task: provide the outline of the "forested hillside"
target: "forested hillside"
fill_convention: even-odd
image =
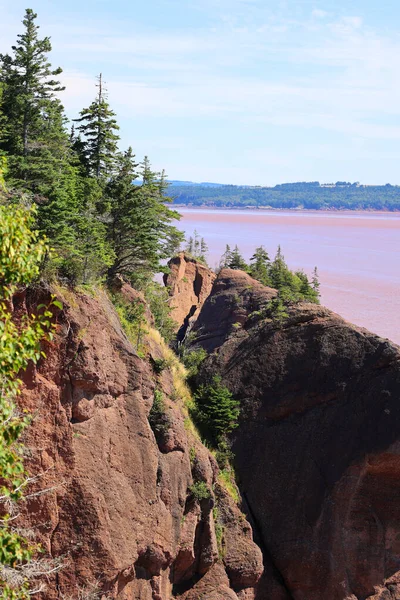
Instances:
[[[173,196],[175,204],[196,206],[225,207],[267,207],[289,209],[300,209],[325,210],[329,209],[342,210],[384,210],[395,211],[400,210],[400,187],[388,184],[384,186],[367,186],[356,183],[338,182],[334,184],[320,184],[319,182],[283,184],[272,187],[256,187],[248,186],[192,184],[185,182],[179,183],[173,182],[169,189],[169,195]]]

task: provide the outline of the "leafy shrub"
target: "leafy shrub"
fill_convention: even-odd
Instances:
[[[28,581],[25,577],[15,577],[19,569],[29,566],[35,548],[16,531],[14,520],[6,513],[5,501],[16,501],[21,498],[27,479],[23,463],[23,447],[21,443],[21,434],[30,421],[28,416],[21,417],[16,407],[15,399],[18,394],[21,383],[19,373],[27,368],[30,361],[36,364],[43,355],[40,348],[40,341],[44,338],[51,339],[54,327],[51,322],[52,306],[62,310],[62,304],[53,298],[48,306],[42,305],[38,307],[39,315],[27,315],[16,322],[10,307],[13,296],[19,287],[27,285],[38,276],[40,264],[47,250],[46,244],[32,230],[34,212],[13,206],[0,206],[0,417],[0,490],[1,500],[0,513],[0,588],[2,592],[2,598],[29,598]]]
[[[166,415],[165,405],[162,392],[159,390],[155,390],[153,404],[149,414],[149,422],[152,429],[155,435],[157,440],[167,432],[170,426],[170,421],[167,414]]]
[[[143,339],[147,332],[147,320],[145,314],[146,309],[142,301],[138,300],[131,302],[126,301],[121,294],[114,293],[110,296],[113,303],[121,324],[128,338],[140,356],[143,357],[145,349],[143,345]]]
[[[217,505],[213,509],[213,515],[215,530],[216,537],[218,550],[219,559],[223,559],[226,553],[224,541],[224,537],[225,529],[223,525],[220,520],[220,516],[219,511]]]
[[[205,482],[196,482],[188,488],[190,492],[196,501],[200,502],[205,499],[209,499],[211,496],[211,491]]]
[[[168,361],[164,358],[157,358],[152,360],[155,373],[159,374],[169,366]]]
[[[199,348],[189,351],[184,352],[182,356],[182,360],[187,370],[188,374],[188,379],[192,379],[198,374],[200,366],[207,356],[207,352],[202,348]]]

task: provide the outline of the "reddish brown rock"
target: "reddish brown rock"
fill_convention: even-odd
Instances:
[[[230,589],[229,581],[224,569],[221,565],[215,565],[192,589],[181,596],[182,600],[238,600],[238,596]]]
[[[164,283],[169,288],[169,292],[171,296],[172,318],[177,322],[177,330],[182,328],[182,338],[188,326],[194,323],[202,306],[209,295],[216,277],[215,273],[205,265],[181,252],[180,254],[171,260],[168,264],[170,271],[168,275],[164,276]]]
[[[222,527],[222,548],[223,562],[232,588],[237,592],[249,588],[255,588],[263,572],[263,559],[261,551],[253,542],[253,534],[251,526],[244,515],[229,495],[221,486],[217,484],[215,490],[217,505],[218,522]],[[241,597],[246,598],[246,594]]]
[[[211,504],[201,507],[193,501],[189,488],[193,483],[190,449],[194,451],[199,464],[195,476],[201,475],[211,489],[216,477],[215,461],[197,438],[185,430],[182,406],[173,394],[173,378],[169,368],[157,375],[154,370],[154,360],[139,358],[124,334],[108,297],[100,291],[95,298],[63,290],[59,293],[65,309],[58,315],[58,330],[54,340],[45,347],[47,357],[38,368],[27,371],[21,402],[34,416],[27,440],[27,468],[30,474],[41,477],[29,487],[27,501],[23,506],[25,525],[39,532],[39,540],[49,557],[60,558],[64,565],[60,572],[45,579],[46,589],[38,598],[45,600],[85,597],[94,586],[100,592],[90,597],[118,598],[122,600],[169,600],[179,595],[172,581],[184,581],[186,591],[191,589],[202,575],[206,576],[218,561]],[[148,420],[156,387],[162,391],[168,422],[164,446],[158,443]],[[47,292],[32,292],[27,295],[30,312]],[[148,341],[152,357],[162,357],[164,351],[155,338]]]
[[[204,363],[200,380],[218,372],[242,405],[240,426],[232,439],[242,494],[263,552],[266,570],[255,597],[260,600],[342,600],[353,598],[358,600],[395,598],[399,595],[397,582],[387,583],[400,569],[400,347],[348,323],[325,308],[309,304],[297,305],[289,310],[289,318],[279,325],[258,308],[274,294],[243,273],[223,270],[194,327],[200,334],[196,341],[212,353]],[[233,326],[240,314],[240,327]]]

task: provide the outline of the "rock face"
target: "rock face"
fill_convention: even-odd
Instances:
[[[198,261],[189,257],[183,252],[168,262],[170,273],[164,277],[164,283],[169,289],[171,297],[172,317],[177,322],[178,337],[183,339],[188,326],[194,323],[202,306],[210,293],[216,276],[214,272]]]
[[[232,439],[242,496],[253,524],[257,540],[264,553],[265,572],[256,592],[257,600],[391,600],[400,598],[400,347],[352,325],[325,308],[309,304],[298,305],[289,310],[289,317],[279,324],[262,311],[276,292],[262,286],[242,272],[223,270],[193,327],[198,334],[196,341],[211,353],[205,362],[199,378],[203,381],[217,372],[242,405],[241,422]]]
[[[44,600],[87,598],[119,598],[123,600],[168,600],[172,598],[199,598],[194,588],[205,587],[210,598],[238,598],[237,594],[252,594],[263,569],[261,552],[252,540],[251,528],[235,504],[232,510],[229,498],[216,499],[212,491],[217,478],[218,468],[213,457],[186,425],[184,407],[176,388],[177,369],[167,365],[157,372],[154,367],[157,359],[165,358],[166,351],[155,333],[149,336],[147,356],[143,359],[136,354],[121,328],[113,308],[105,294],[100,291],[95,298],[62,290],[57,292],[65,307],[57,316],[58,330],[55,339],[45,347],[47,358],[35,369],[27,371],[21,402],[34,416],[26,444],[29,450],[26,466],[31,476],[40,476],[30,487],[24,513],[25,525],[39,531],[39,541],[49,557],[60,557],[64,565],[61,571],[45,579],[46,590],[37,596]],[[235,561],[243,564],[243,576],[221,558],[215,528],[213,505],[217,502],[222,516],[229,513],[226,528],[236,527],[236,541],[229,540],[229,554],[237,554]],[[192,494],[191,485],[202,480],[210,490],[211,498],[199,502]],[[47,298],[45,292],[30,291],[26,300],[28,311]],[[163,396],[162,420],[152,412],[156,389]],[[125,297],[129,298],[129,290],[124,288]]]

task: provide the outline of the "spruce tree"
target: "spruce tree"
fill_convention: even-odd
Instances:
[[[209,385],[201,385],[195,395],[197,417],[200,423],[213,441],[217,443],[221,441],[235,429],[238,425],[238,420],[240,412],[240,403],[233,396],[227,387],[223,385],[220,376],[214,376]]]
[[[226,243],[225,251],[221,257],[219,267],[220,269],[224,268],[228,268],[228,266],[231,260],[231,255],[232,253],[229,245],[227,244]]]
[[[42,146],[46,141],[46,131],[52,128],[51,120],[56,112],[61,110],[55,97],[56,93],[64,89],[56,77],[62,72],[61,67],[53,70],[47,56],[51,50],[50,37],[40,39],[38,34],[39,28],[35,22],[37,15],[31,9],[27,9],[23,20],[23,24],[25,29],[23,34],[18,35],[16,45],[12,47],[13,55],[1,54],[0,59],[1,80],[3,85],[2,104],[2,110],[6,119],[6,126],[3,131],[0,141],[0,148],[11,156],[10,167],[14,178],[25,180],[29,179],[29,171],[32,163],[40,162],[39,154]],[[33,152],[34,156],[32,161],[28,160]]]
[[[248,267],[237,245],[236,244],[233,250],[230,255],[227,267],[231,269],[236,269],[240,270],[247,271]]]
[[[268,274],[269,270],[270,262],[269,256],[267,252],[263,246],[261,246],[256,248],[254,253],[250,260],[250,275],[265,285],[270,285],[270,279]]]
[[[88,174],[97,178],[105,177],[109,177],[113,172],[116,162],[119,137],[116,132],[120,129],[115,118],[115,114],[111,109],[107,100],[107,94],[101,73],[97,82],[98,93],[96,98],[89,107],[82,110],[79,118],[74,121],[80,124],[75,128],[83,135],[84,141],[81,147],[81,154],[88,169]]]
[[[120,273],[139,285],[153,273],[161,269],[160,261],[172,255],[178,248],[183,236],[171,223],[181,215],[165,206],[165,177],[162,173],[159,177],[152,171],[150,163],[146,156],[138,172],[131,147],[127,152],[119,156],[116,173],[107,184],[106,193],[111,205],[108,228],[110,241],[116,256],[114,263],[109,272],[110,276]],[[138,186],[132,182],[140,175],[142,180],[142,185]]]

